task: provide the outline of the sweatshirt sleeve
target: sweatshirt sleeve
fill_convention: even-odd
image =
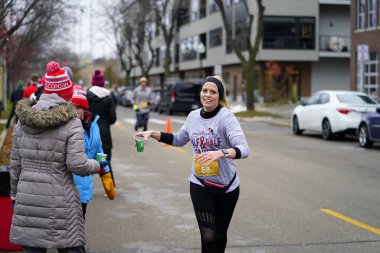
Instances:
[[[189,134],[187,130],[187,123],[189,116],[186,120],[185,124],[183,125],[177,133],[173,134],[174,136],[172,144],[174,146],[183,146],[187,143],[189,142],[190,138],[189,139]]]
[[[13,133],[12,148],[11,152],[10,169],[10,179],[11,193],[11,197],[13,200],[16,196],[17,190],[17,186],[19,181],[19,177],[21,172],[21,158],[20,158],[18,138],[20,134],[20,121],[18,121],[18,122],[14,129]]]
[[[81,123],[79,119],[75,119],[71,125],[69,131],[69,137],[67,142],[66,163],[68,170],[77,175],[84,176],[93,174],[98,173],[100,168],[99,163],[95,160],[91,159],[87,159],[85,152],[84,139],[84,131],[82,127]]]
[[[235,116],[231,113],[230,113],[224,118],[223,122],[225,126],[226,132],[227,137],[232,147],[236,148],[240,150],[240,158],[246,158],[249,156],[249,152],[250,152],[248,144],[243,131],[238,121]]]

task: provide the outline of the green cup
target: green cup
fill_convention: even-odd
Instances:
[[[143,152],[144,150],[144,137],[136,137],[136,143],[137,151],[139,152]]]
[[[101,153],[97,153],[97,161],[99,162],[108,160],[107,159],[107,154]]]

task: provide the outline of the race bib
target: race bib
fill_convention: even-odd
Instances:
[[[141,101],[140,104],[140,108],[147,108],[148,106],[148,102],[146,101]]]
[[[197,175],[198,176],[202,177],[209,176],[218,176],[220,175],[219,170],[218,161],[215,161],[211,163],[207,166],[204,164],[207,164],[207,161],[202,164],[200,164],[198,159],[195,159],[194,161],[195,171]]]

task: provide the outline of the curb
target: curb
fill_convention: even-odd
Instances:
[[[241,122],[268,122],[274,125],[280,126],[282,127],[286,127],[290,128],[290,122],[286,119],[277,118],[269,117],[237,117],[238,121]]]

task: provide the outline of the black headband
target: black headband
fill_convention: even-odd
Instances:
[[[222,83],[219,79],[209,76],[211,77],[207,77],[204,81],[202,86],[203,88],[203,85],[207,82],[211,82],[217,85],[219,96],[219,100],[223,99],[224,97],[224,87]]]

